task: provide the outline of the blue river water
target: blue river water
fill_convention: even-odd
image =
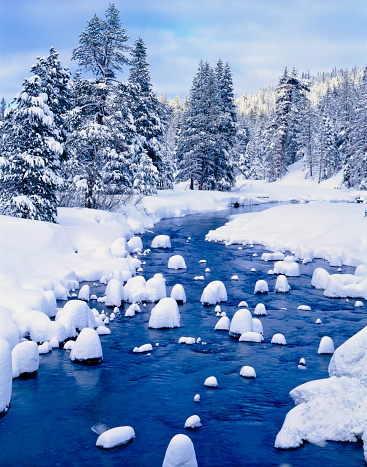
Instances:
[[[175,434],[185,433],[193,440],[199,467],[282,466],[365,466],[362,442],[352,443],[329,442],[324,446],[309,444],[294,450],[279,450],[274,448],[274,440],[283,423],[286,413],[295,406],[289,395],[290,390],[307,381],[326,377],[330,356],[316,354],[320,340],[324,334],[332,337],[337,347],[367,324],[365,308],[354,308],[355,300],[327,299],[310,285],[313,270],[319,266],[336,272],[320,259],[301,266],[301,277],[289,278],[291,290],[287,295],[273,292],[276,276],[266,275],[272,264],[260,260],[264,247],[242,248],[205,242],[205,233],[226,223],[229,214],[264,209],[264,205],[160,221],[153,231],[143,235],[144,248],[148,248],[155,234],[169,234],[173,247],[169,250],[153,250],[145,257],[144,276],[148,278],[161,271],[166,279],[168,294],[175,283],[181,283],[186,290],[187,304],[180,306],[181,328],[166,330],[147,329],[152,303],[132,318],[125,318],[123,306],[119,317],[109,325],[112,332],[110,336],[101,336],[104,360],[94,367],[71,363],[68,351],[58,349],[49,354],[40,356],[40,365],[37,377],[13,380],[12,406],[8,414],[0,420],[0,467],[96,466],[161,467],[168,443]],[[246,300],[251,310],[260,302],[266,305],[269,315],[260,318],[263,324],[265,341],[260,344],[240,343],[225,332],[214,332],[217,319],[213,306],[203,307],[199,300],[204,286],[212,280],[222,280],[227,287],[228,301],[220,306],[231,319],[240,300]],[[90,428],[99,421],[110,427],[129,425],[135,429],[136,439],[126,445],[110,450],[95,448],[97,436]],[[176,271],[167,269],[168,257],[179,253],[186,259],[187,271]],[[203,427],[189,431],[184,429],[185,420],[194,413],[200,416]],[[255,282],[260,279],[268,280],[270,293],[266,295],[253,295]],[[258,374],[255,380],[244,379],[238,374],[243,365],[253,366]],[[133,354],[132,349],[145,343],[160,344],[149,354]],[[275,332],[283,333],[288,341],[286,346],[271,345],[270,340]],[[200,338],[207,344],[181,345],[177,342],[181,336]],[[208,376],[216,376],[220,386],[216,389],[206,388],[203,383]],[[305,358],[308,370],[298,370],[297,365],[301,357]],[[92,293],[103,296],[104,286],[92,287]],[[312,312],[296,311],[301,304],[311,306]],[[90,302],[90,306],[102,310],[104,305]],[[194,281],[196,275],[205,275],[205,281]],[[198,404],[193,400],[196,393],[202,394]],[[343,272],[353,272],[353,268],[343,267]],[[239,275],[239,281],[229,280],[235,274]],[[321,318],[323,324],[315,325],[316,318]],[[199,264],[200,259],[207,259],[207,264]],[[203,273],[206,266],[212,272]]]

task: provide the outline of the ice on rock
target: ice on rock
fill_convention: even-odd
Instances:
[[[254,368],[250,366],[243,366],[240,371],[240,375],[243,377],[248,378],[256,378],[256,373]]]
[[[264,294],[268,293],[268,285],[266,281],[264,280],[258,280],[255,285],[254,294]]]
[[[226,316],[224,316],[220,318],[215,326],[214,330],[217,331],[229,331],[230,327],[230,321],[228,317]]]
[[[321,339],[318,350],[318,354],[333,354],[334,352],[334,344],[332,339],[328,336],[325,336]]]
[[[324,268],[316,268],[313,273],[311,281],[311,285],[317,289],[326,289],[327,286],[329,281],[330,275]]]
[[[0,337],[0,418],[5,415],[8,411],[10,407],[10,403],[12,391],[12,358],[11,351],[9,343],[6,339]]]
[[[275,286],[275,291],[278,292],[282,293],[286,293],[290,290],[290,286],[287,279],[285,275],[279,275],[277,278]]]
[[[151,244],[151,248],[171,248],[171,244],[170,237],[167,235],[159,235],[155,237],[154,238]]]
[[[145,344],[139,347],[135,347],[133,350],[134,353],[143,353],[152,351],[153,349],[152,345],[149,343],[147,344]]]
[[[82,286],[79,292],[78,297],[79,300],[89,301],[90,295],[90,287],[88,284],[84,284],[86,285]]]
[[[9,344],[11,351],[19,342],[19,335],[18,330],[16,324],[11,315],[9,311],[5,307],[0,306],[0,338],[7,340]]]
[[[249,331],[242,334],[239,339],[239,342],[250,342],[259,343],[263,341],[264,339],[262,335],[258,332],[256,332],[252,331],[252,332]]]
[[[96,363],[101,362],[103,358],[102,349],[99,336],[96,330],[89,328],[85,328],[81,330],[81,331],[75,342],[70,354],[70,359],[75,362],[82,363]]]
[[[39,355],[38,346],[36,342],[30,341],[21,342],[14,347],[12,351],[12,374],[13,378],[17,378],[21,375],[34,373],[38,371],[39,363]]]
[[[157,329],[164,328],[173,328],[180,327],[180,315],[177,303],[172,297],[167,297],[160,300],[157,304],[151,311],[151,315],[148,323],[149,328],[153,328]]]
[[[141,237],[135,236],[134,236],[127,242],[130,252],[137,253],[137,252],[141,252],[143,249],[143,245]]]
[[[363,307],[364,306],[362,301],[356,301],[355,303],[355,307]]]
[[[258,303],[255,308],[254,311],[254,315],[262,316],[266,316],[267,314],[266,308],[264,304],[262,303]]]
[[[71,300],[65,304],[63,308],[57,313],[56,317],[56,321],[64,325],[66,332],[66,337],[77,337],[77,332],[85,328],[94,328],[96,323],[94,315],[88,305],[84,301],[78,300]]]
[[[226,289],[223,282],[217,280],[209,283],[205,288],[201,296],[200,302],[204,305],[214,305],[220,302],[227,302],[227,294]]]
[[[128,252],[129,248],[128,249],[127,241],[125,237],[119,237],[111,244],[110,249],[112,256],[125,258],[128,256]]]
[[[111,334],[111,330],[105,326],[103,325],[101,325],[97,327],[96,330],[99,336],[100,335],[109,335]]]
[[[171,269],[186,269],[186,264],[184,258],[180,255],[174,255],[170,257],[168,261],[168,268]]]
[[[179,341],[177,342],[180,344],[184,344],[191,345],[196,343],[196,339],[192,337],[180,337]]]
[[[178,304],[182,304],[186,303],[186,296],[184,288],[181,284],[175,284],[175,285],[172,289],[171,293],[171,297],[175,299]]]
[[[207,380],[204,381],[204,385],[208,387],[212,387],[216,388],[218,387],[218,383],[216,377],[212,376],[205,379]]]
[[[300,271],[298,263],[293,260],[294,261],[286,261],[287,258],[294,258],[292,257],[288,257],[283,261],[279,261],[274,264],[274,269],[273,267],[274,274],[283,274],[287,276],[292,277],[300,276]]]
[[[116,427],[103,432],[98,438],[96,442],[96,446],[102,448],[107,449],[111,449],[118,446],[126,444],[135,438],[135,433],[133,428],[129,426],[119,426],[121,427]]]
[[[201,421],[199,416],[195,415],[193,415],[188,418],[185,423],[185,428],[188,429],[194,429],[202,426]]]
[[[234,315],[231,321],[229,335],[233,337],[240,337],[243,333],[248,332],[253,332],[253,324],[251,312],[247,309],[239,309]]]
[[[253,326],[253,331],[258,333],[263,334],[263,326],[261,321],[257,318],[253,318],[252,320]]]
[[[265,261],[281,261],[283,260],[285,255],[281,252],[275,252],[273,253],[263,253],[261,257],[262,260]]]
[[[200,401],[200,394],[196,394],[194,397],[194,402],[199,403]]]
[[[120,307],[122,302],[126,300],[124,289],[122,284],[119,280],[115,279],[111,279],[108,283],[106,287],[105,294],[105,305],[109,307]]]
[[[246,301],[242,301],[238,304],[238,308],[239,308],[243,307],[248,308],[248,305]]]
[[[239,279],[238,275],[234,275],[231,277],[231,281],[232,280],[238,281]]]
[[[191,440],[188,436],[181,434],[176,434],[171,440],[167,448],[163,462],[162,467],[197,467],[197,462],[195,453],[194,446]]]
[[[275,333],[277,334],[274,334],[271,340],[271,343],[274,344],[282,345],[286,345],[286,340],[283,334],[279,333]]]
[[[301,305],[299,306],[298,306],[297,310],[302,311],[311,311],[311,307],[307,305]]]

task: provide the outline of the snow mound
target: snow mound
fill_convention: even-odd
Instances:
[[[269,253],[266,252],[262,254],[261,259],[265,261],[281,261],[283,260],[285,256],[282,252],[279,252]]]
[[[218,383],[216,377],[212,376],[205,379],[207,380],[204,381],[204,385],[208,387],[212,387],[216,388],[218,387]]]
[[[364,306],[362,301],[356,301],[355,303],[355,307],[363,307]]]
[[[171,256],[168,261],[168,268],[171,269],[186,269],[186,264],[184,258],[180,255],[173,255],[175,256]]]
[[[204,289],[200,300],[203,305],[214,305],[220,302],[227,302],[227,294],[226,289],[223,282],[217,280],[209,283]]]
[[[234,275],[231,277],[231,281],[232,280],[238,281],[239,279],[238,275]]]
[[[243,377],[248,378],[256,378],[256,373],[254,368],[250,366],[243,366],[240,371],[240,375]]]
[[[192,337],[180,337],[179,341],[178,342],[179,344],[183,344],[192,345],[196,343],[196,339]]]
[[[277,334],[274,334],[271,340],[271,343],[274,344],[282,345],[286,345],[286,340],[283,334],[279,333],[275,333]]]
[[[311,281],[311,285],[317,289],[325,289],[327,286],[329,280],[330,274],[323,268],[316,268],[313,273]]]
[[[152,351],[153,349],[152,345],[149,343],[147,344],[145,344],[139,347],[135,347],[133,350],[134,353],[143,353]]]
[[[332,339],[328,336],[325,336],[321,339],[318,350],[318,354],[333,354],[334,352],[334,344]]]
[[[14,379],[24,374],[30,374],[34,373],[38,371],[39,363],[39,357],[38,346],[36,342],[30,341],[21,342],[14,347],[12,351],[12,374]]]
[[[275,286],[275,291],[278,292],[282,293],[286,293],[290,290],[290,286],[287,279],[285,275],[279,275],[277,278]]]
[[[217,331],[229,331],[230,327],[230,321],[228,317],[226,316],[224,316],[220,318],[216,324],[214,330]]]
[[[261,321],[257,318],[253,318],[252,320],[253,326],[253,331],[258,333],[263,334],[263,326]]]
[[[89,301],[90,295],[90,287],[88,284],[84,284],[86,285],[82,286],[78,294],[78,299],[80,300]]]
[[[311,311],[311,307],[307,305],[301,305],[299,306],[298,306],[297,310],[302,311]]]
[[[250,331],[249,332],[245,332],[242,334],[241,335],[239,339],[240,342],[252,342],[259,343],[263,341],[264,339],[262,335],[258,332]]]
[[[110,449],[120,445],[126,444],[130,441],[135,438],[135,433],[133,428],[129,426],[125,426],[121,427],[116,427],[108,430],[102,433],[98,438],[96,442],[96,446],[106,449]]]
[[[94,328],[96,323],[95,322],[95,318],[93,313],[89,307],[84,301],[78,300],[71,300],[65,304],[63,308],[57,313],[56,317],[56,321],[64,325],[66,332],[66,337],[76,337],[78,332],[85,328]]]
[[[96,333],[97,331],[98,335],[109,335],[111,334],[111,330],[105,326],[101,325],[96,328]]]
[[[177,303],[172,297],[165,297],[160,300],[157,304],[151,311],[151,315],[148,323],[149,328],[153,328],[157,329],[164,328],[173,328],[180,327],[180,315]]]
[[[75,342],[70,354],[70,359],[75,362],[86,363],[96,363],[101,362],[103,358],[102,349],[99,336],[97,332],[93,329],[88,328],[84,328],[80,333]]]
[[[268,285],[266,281],[264,280],[258,280],[255,285],[254,292],[254,294],[264,294],[268,293]]]
[[[181,284],[176,284],[172,289],[171,293],[171,297],[175,299],[178,304],[184,304],[186,301],[186,296],[184,288]]]
[[[280,261],[276,262],[275,263],[273,268],[274,274],[283,274],[287,276],[292,277],[300,276],[300,269],[298,263],[294,261],[286,261],[286,258],[284,261]]]
[[[171,248],[171,244],[170,237],[167,235],[159,235],[155,237],[154,238],[151,244],[151,248]]]
[[[11,350],[8,341],[0,337],[0,418],[5,415],[8,411],[10,407],[10,403],[12,391],[12,359]]]
[[[267,314],[266,308],[264,304],[260,303],[258,303],[255,308],[254,311],[254,315],[262,316],[266,316]]]
[[[105,300],[104,302],[106,306],[111,307],[120,307],[122,302],[126,300],[124,289],[121,282],[116,279],[110,279],[106,287],[105,294]]]
[[[110,249],[112,256],[126,258],[128,255],[128,250],[127,241],[125,237],[118,237],[120,238],[115,239],[112,244],[111,243]]]
[[[246,301],[242,301],[238,304],[238,308],[239,308],[243,307],[248,308],[248,305]]]
[[[194,446],[191,440],[188,436],[181,434],[176,434],[171,440],[167,448],[163,462],[162,467],[197,467],[197,462],[195,453]]]
[[[19,336],[17,327],[9,311],[5,307],[0,306],[0,338],[7,340],[9,344],[11,351],[19,342]]]
[[[202,426],[201,421],[199,416],[195,415],[193,415],[188,418],[185,423],[185,428],[188,429],[194,429]]]
[[[143,245],[142,240],[141,238],[137,236],[133,236],[127,243],[130,251],[134,253],[141,252],[143,249]]]
[[[253,324],[251,312],[247,309],[241,309],[236,312],[231,321],[229,335],[235,337],[240,337],[243,333],[248,332],[253,332]]]
[[[165,298],[167,294],[166,291],[166,281],[161,273],[156,274],[146,282],[145,289],[145,296],[144,300],[150,302],[156,302],[163,298]]]

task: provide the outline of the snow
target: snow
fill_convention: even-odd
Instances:
[[[274,334],[271,340],[271,343],[274,344],[282,345],[286,345],[286,340],[283,334],[279,333],[275,333],[277,334]]]
[[[167,448],[163,462],[162,467],[197,467],[197,462],[195,453],[194,446],[191,440],[188,436],[181,434],[176,434],[171,440]]]
[[[258,333],[263,334],[263,328],[262,323],[258,318],[254,318],[252,319],[253,327],[253,331]]]
[[[153,349],[152,345],[149,343],[147,344],[145,344],[139,347],[135,347],[133,350],[134,353],[143,353],[152,351]]]
[[[70,360],[78,362],[97,362],[101,361],[103,357],[101,344],[99,336],[96,330],[88,328],[83,328],[77,338],[73,347],[70,354]]]
[[[12,392],[12,361],[11,350],[8,341],[0,337],[0,416],[8,412],[10,405],[11,396]]]
[[[151,328],[159,329],[162,328],[173,328],[180,327],[180,315],[177,303],[172,297],[167,297],[160,299],[156,306],[151,310],[151,313],[148,326]]]
[[[151,247],[152,248],[171,248],[171,244],[170,237],[167,235],[158,235],[152,240]]]
[[[258,280],[255,285],[254,292],[254,294],[264,294],[268,293],[268,285],[266,281],[264,280]]]
[[[61,310],[59,310],[56,316],[56,321],[64,325],[66,332],[66,337],[77,337],[77,332],[85,328],[92,328],[96,327],[95,319],[94,315],[87,304],[83,301],[79,300],[72,300],[67,302]]]
[[[100,335],[109,335],[111,334],[111,330],[105,326],[101,325],[97,327],[96,330],[99,336]]]
[[[122,302],[126,300],[124,289],[120,281],[116,279],[111,279],[108,283],[106,287],[105,294],[105,300],[104,302],[106,306],[111,307],[120,307]]]
[[[21,342],[14,347],[12,351],[12,374],[13,378],[16,378],[23,374],[30,374],[38,371],[39,365],[39,357],[38,346],[36,342],[30,341]]]
[[[238,304],[238,308],[244,307],[247,308],[248,306],[247,302],[246,301],[242,301]]]
[[[320,342],[318,350],[318,354],[333,354],[334,352],[334,344],[332,339],[328,336],[323,336]]]
[[[200,418],[198,415],[192,415],[186,420],[185,425],[184,427],[187,429],[194,429],[202,426]]]
[[[256,373],[254,368],[250,366],[243,366],[240,371],[240,375],[243,377],[248,378],[256,378]]]
[[[293,276],[291,277],[300,276],[300,269],[298,263],[294,261],[289,261],[284,260],[284,261],[276,261],[273,268],[274,274],[283,274],[287,276]]]
[[[8,310],[2,306],[0,306],[0,339],[4,339],[7,340],[11,350],[19,343],[19,336],[17,327]]]
[[[175,256],[171,256],[168,261],[168,268],[171,269],[186,269],[186,264],[184,258],[180,255],[173,255]]]
[[[208,387],[213,387],[217,388],[218,387],[218,383],[216,377],[212,376],[209,377],[205,379],[207,380],[204,381],[204,385]]]
[[[267,314],[266,308],[264,304],[260,303],[258,303],[255,308],[254,311],[254,315],[262,316],[266,316]]]
[[[311,311],[311,307],[307,305],[301,305],[297,307],[297,310],[302,311]]]
[[[216,324],[214,330],[219,331],[229,331],[230,327],[230,321],[228,317],[226,316],[224,316],[220,318]]]
[[[200,401],[200,394],[196,394],[194,397],[194,402],[199,403]]]
[[[234,315],[231,321],[229,335],[235,337],[240,337],[243,333],[248,332],[253,332],[253,325],[251,312],[247,309],[239,309]]]
[[[363,303],[364,302],[358,301],[355,302],[355,307],[363,307],[364,306]]]
[[[214,305],[220,302],[227,302],[227,294],[226,289],[223,282],[217,280],[209,283],[205,288],[201,296],[200,302],[204,305]]]
[[[193,337],[180,337],[180,338],[178,342],[179,344],[183,344],[192,345],[196,343],[196,339]]]
[[[175,299],[178,304],[182,304],[186,303],[186,296],[184,288],[181,284],[175,284],[175,285],[172,289],[171,293],[171,297]]]
[[[286,277],[287,276],[281,275],[280,274],[277,278],[275,286],[275,291],[278,292],[282,293],[286,293],[290,290],[290,286]]]
[[[252,331],[248,331],[241,334],[241,335],[239,339],[240,342],[250,342],[259,343],[263,341],[264,339],[262,335],[258,332]]]
[[[79,292],[78,297],[79,300],[89,301],[90,293],[90,289],[89,285],[86,284],[82,286]]]
[[[141,252],[143,249],[143,245],[141,237],[135,236],[131,238],[127,243],[128,246],[130,251],[134,253]]]
[[[120,445],[126,444],[130,441],[135,438],[135,432],[133,428],[129,426],[119,426],[121,427],[116,427],[108,430],[102,433],[98,438],[96,442],[96,446],[106,449],[110,449]]]

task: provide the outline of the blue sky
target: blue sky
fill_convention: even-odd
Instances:
[[[363,67],[367,65],[367,0],[149,0],[115,0],[123,25],[130,37],[130,46],[139,36],[146,42],[152,82],[155,90],[172,98],[177,94],[183,97],[188,94],[200,59],[208,60],[214,67],[219,57],[231,63],[236,95],[255,91],[270,83],[275,85],[285,66],[302,71],[328,71],[334,67],[341,68]],[[46,55],[53,45],[59,52],[62,63],[74,70],[78,67],[70,59],[72,50],[78,45],[79,35],[95,13],[103,18],[110,1],[92,0],[2,0],[0,8],[0,97],[4,96],[7,102],[20,90],[23,78],[30,75],[29,69],[38,56]],[[127,68],[121,78],[126,79],[129,72]]]

